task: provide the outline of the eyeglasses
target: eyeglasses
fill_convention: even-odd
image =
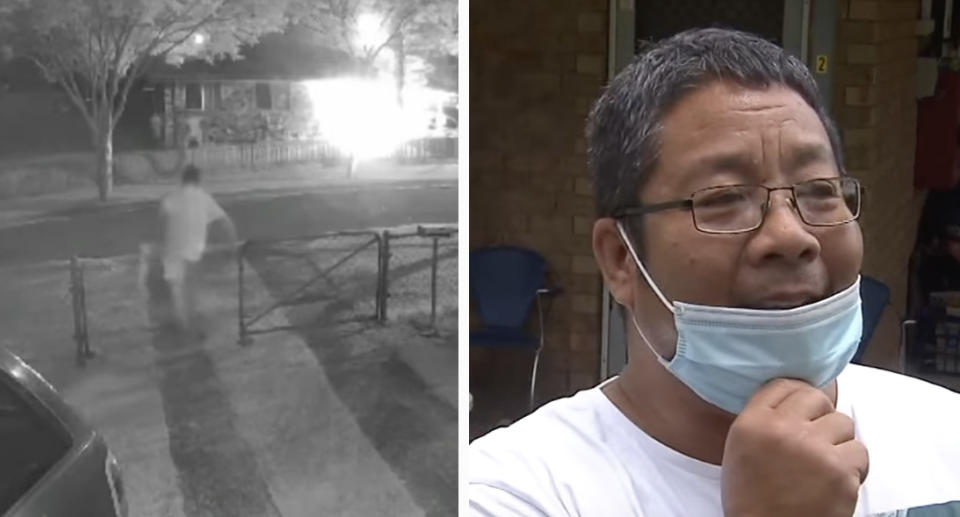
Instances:
[[[790,200],[803,222],[810,226],[823,227],[838,226],[857,220],[860,214],[862,188],[858,180],[847,177],[835,177],[809,180],[782,187],[769,187],[761,185],[730,185],[711,187],[696,191],[687,199],[625,208],[615,212],[614,217],[618,218],[644,215],[660,211],[679,208],[691,210],[695,227],[701,232],[715,234],[732,234],[753,231],[762,225],[769,208],[771,192],[779,190],[791,190]]]

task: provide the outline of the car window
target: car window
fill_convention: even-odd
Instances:
[[[42,411],[39,405],[31,402],[31,396],[12,378],[4,372],[0,372],[0,514],[4,513],[11,507],[47,472],[66,454],[70,447],[69,441],[58,424]]]

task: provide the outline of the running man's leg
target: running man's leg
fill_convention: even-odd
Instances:
[[[164,276],[169,286],[172,307],[174,316],[177,324],[181,330],[188,330],[190,325],[190,309],[188,306],[186,280],[186,263],[183,259],[169,258],[164,258]]]
[[[185,261],[184,299],[185,311],[190,330],[200,330],[195,328],[198,323],[200,296],[203,285],[201,266],[199,261]]]

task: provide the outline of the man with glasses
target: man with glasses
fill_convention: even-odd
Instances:
[[[612,81],[591,112],[588,126],[589,156],[599,214],[592,235],[597,263],[627,322],[629,362],[621,374],[597,387],[551,403],[513,425],[472,442],[468,463],[471,514],[498,516],[714,516],[739,517],[960,515],[960,397],[944,389],[894,373],[849,364],[863,333],[858,281],[863,251],[859,219],[862,191],[857,179],[845,175],[837,132],[820,102],[814,81],[804,64],[769,42],[735,31],[708,29],[684,32],[653,45]]]

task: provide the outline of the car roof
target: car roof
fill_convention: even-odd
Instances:
[[[9,378],[19,385],[22,389],[34,397],[32,402],[41,406],[61,423],[64,428],[71,436],[76,444],[88,441],[93,433],[93,429],[80,418],[76,413],[63,399],[53,386],[36,371],[13,352],[0,347],[0,370]]]

